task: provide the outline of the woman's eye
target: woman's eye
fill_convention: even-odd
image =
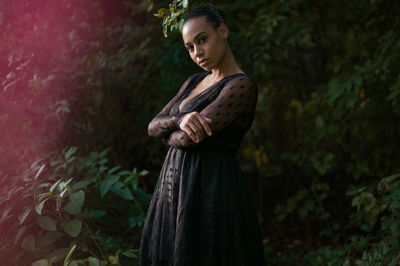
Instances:
[[[206,37],[201,37],[203,38],[199,39],[200,44],[201,43],[205,41],[206,39]]]

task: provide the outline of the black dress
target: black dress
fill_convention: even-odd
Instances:
[[[266,265],[258,219],[253,201],[248,186],[235,156],[243,137],[253,122],[258,92],[257,86],[249,76],[243,73],[238,73],[224,78],[186,102],[179,111],[179,105],[205,76],[212,72],[198,72],[185,81],[178,93],[149,124],[149,134],[162,140],[166,144],[170,146],[161,170],[147,214],[142,233],[139,254],[139,265],[207,266]],[[193,142],[186,133],[178,128],[177,124],[182,115],[195,111],[203,114],[211,119],[212,136],[208,136],[198,143]]]

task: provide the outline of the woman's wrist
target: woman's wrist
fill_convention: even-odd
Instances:
[[[183,117],[185,115],[191,112],[182,112],[184,113],[180,113],[176,115],[176,117],[175,124],[177,129],[181,129],[179,125],[181,120]]]

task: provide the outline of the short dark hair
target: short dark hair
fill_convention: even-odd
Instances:
[[[195,18],[203,16],[206,16],[206,20],[213,25],[215,29],[222,23],[226,24],[225,21],[225,12],[222,10],[215,7],[211,4],[205,4],[197,7],[189,12],[184,18],[183,25],[188,21]]]

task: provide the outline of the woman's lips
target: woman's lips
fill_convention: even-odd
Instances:
[[[201,66],[205,65],[208,61],[208,59],[204,59],[200,61],[199,62],[200,67]]]

